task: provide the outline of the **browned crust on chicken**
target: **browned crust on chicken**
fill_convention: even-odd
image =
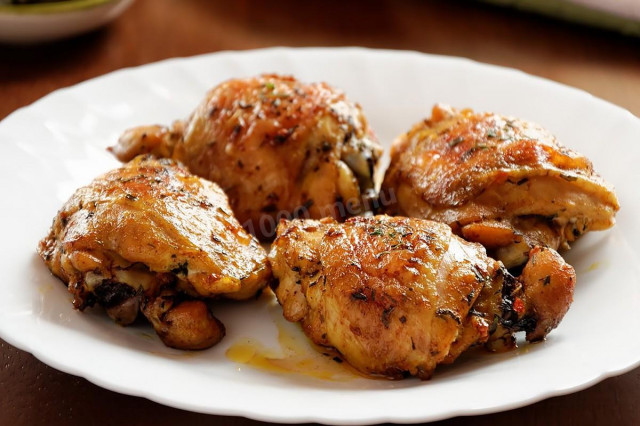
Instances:
[[[538,257],[540,263],[522,280],[515,279],[496,261],[486,256],[483,246],[457,238],[446,224],[399,217],[377,216],[352,218],[341,224],[332,219],[282,221],[269,256],[276,281],[273,287],[287,320],[301,323],[305,333],[314,343],[335,348],[355,367],[365,373],[393,378],[415,375],[425,379],[430,377],[437,364],[451,362],[472,345],[485,344],[492,350],[515,347],[514,332],[524,329],[532,340],[542,337],[558,324],[571,302],[575,277],[571,267],[554,258],[549,267],[546,258]],[[564,275],[552,275],[543,297],[539,288],[535,286],[526,294],[530,279],[538,280],[540,274],[560,266],[568,272]],[[540,310],[547,295],[553,293],[564,296],[556,301],[553,309]],[[540,273],[539,267],[548,267]]]
[[[228,195],[234,212],[242,224],[261,238],[272,237],[279,218],[292,216],[318,218],[328,216],[344,218],[368,209],[367,199],[373,188],[374,169],[382,152],[359,106],[349,101],[344,93],[324,83],[304,84],[289,76],[266,74],[259,77],[229,80],[213,88],[187,120],[176,122],[171,129],[159,126],[145,126],[128,130],[111,150],[123,162],[138,154],[147,152],[180,160],[194,173],[219,184]]]
[[[387,207],[386,212],[441,221],[453,227],[456,233],[493,247],[516,246],[524,239],[525,251],[536,245],[545,245],[555,249],[568,247],[567,243],[588,231],[606,229],[614,225],[614,216],[619,207],[614,191],[593,169],[591,162],[585,157],[561,145],[554,136],[536,124],[491,113],[474,113],[471,109],[458,110],[436,104],[430,118],[418,123],[394,142],[391,154],[391,162],[382,186],[382,192],[393,192],[395,202]],[[502,222],[514,231],[513,239],[500,230],[495,222]]]
[[[248,299],[266,285],[271,276],[264,249],[244,230],[233,216],[225,195],[217,185],[190,174],[185,168],[171,160],[157,160],[147,157],[138,157],[123,167],[100,176],[89,185],[78,189],[57,214],[48,236],[39,243],[38,251],[50,270],[66,284],[74,297],[74,306],[79,309],[98,303],[105,307],[110,316],[122,325],[134,322],[139,309],[148,316],[158,311],[158,318],[149,318],[155,326],[163,322],[170,346],[192,349],[204,347],[218,341],[224,333],[224,329],[214,317],[203,314],[209,309],[201,299],[222,296],[235,299]],[[167,302],[161,311],[149,309],[158,297]],[[186,306],[193,310],[193,322],[189,324]],[[188,329],[200,329],[197,339]],[[175,334],[185,334],[181,342]],[[170,312],[170,305],[181,309]]]

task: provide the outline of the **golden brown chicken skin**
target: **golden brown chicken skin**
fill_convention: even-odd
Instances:
[[[515,279],[499,262],[488,257],[480,244],[468,242],[456,236],[446,224],[420,219],[384,216],[350,218],[342,224],[332,219],[282,221],[269,256],[275,278],[273,288],[287,320],[301,323],[305,334],[316,344],[334,348],[352,365],[366,374],[398,378],[413,375],[428,380],[437,364],[452,362],[470,346],[483,344],[491,350],[501,350],[515,347],[514,331],[525,331],[528,341],[542,340],[560,321],[571,304],[576,273],[554,250],[535,247],[521,277]]]
[[[81,310],[96,303],[103,306],[115,321],[123,325],[131,324],[141,311],[153,325],[156,331],[166,345],[183,349],[202,349],[217,343],[224,335],[224,327],[211,313],[205,300],[221,296],[234,299],[249,299],[266,285],[271,276],[265,252],[256,239],[248,234],[233,216],[226,196],[218,186],[191,174],[181,165],[169,159],[160,160],[141,155],[120,168],[100,176],[87,186],[78,189],[57,214],[49,233],[39,244],[38,250],[49,269],[67,285],[74,298],[74,307]]]
[[[368,210],[368,200],[374,187],[373,178],[381,150],[359,106],[348,100],[344,93],[324,83],[303,84],[292,77],[269,74],[253,78],[229,80],[212,89],[188,119],[175,122],[171,128],[160,126],[144,126],[128,130],[111,150],[123,162],[141,153],[149,153],[182,161],[192,172],[219,184],[229,197],[233,211],[244,226],[260,238],[267,239],[272,237],[279,219],[283,217],[305,217],[318,218],[328,216],[343,218]]]
[[[480,242],[509,268],[525,262],[532,247],[539,245],[555,249],[568,248],[568,244],[587,231],[607,229],[614,224],[614,216],[619,207],[614,191],[595,171],[587,158],[563,146],[549,133],[536,124],[490,113],[474,113],[471,109],[459,110],[436,104],[430,118],[414,125],[412,129],[398,138],[392,146],[391,159],[381,190],[388,201],[385,212],[435,220],[450,224],[456,233],[472,241]]]

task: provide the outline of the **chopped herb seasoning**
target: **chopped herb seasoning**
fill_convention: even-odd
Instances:
[[[188,262],[186,261],[177,266],[177,267],[171,270],[172,273],[176,275],[188,275]]]
[[[469,304],[470,305],[473,300],[475,296],[475,289],[474,289],[467,295],[466,300],[468,305]]]
[[[575,181],[578,179],[576,176],[572,176],[563,174],[560,174],[560,177],[565,180],[570,182]]]
[[[390,316],[393,311],[395,308],[395,306],[391,306],[391,307],[384,309],[381,316],[381,320],[386,329],[387,327],[388,329],[390,322]]]
[[[463,153],[460,158],[461,161],[465,161],[475,153],[475,152],[488,149],[488,146],[485,144],[476,144],[476,145]]]
[[[352,292],[351,297],[354,301],[355,300],[367,301],[368,299],[366,295],[364,293],[362,289]]]
[[[484,274],[484,273],[477,264],[474,264],[473,266],[473,270],[475,275],[478,282],[484,282],[487,278]]]
[[[375,256],[376,259],[380,259],[383,256],[387,254],[390,254],[390,251],[386,250],[387,251],[383,251],[379,253]]]
[[[437,316],[444,319],[444,318],[449,317],[453,319],[457,324],[461,324],[461,320],[459,316],[453,311],[450,309],[442,308],[438,308],[436,311],[436,316]]]
[[[496,330],[498,326],[500,321],[500,317],[496,314],[494,314],[493,320],[489,328],[489,334],[493,334]]]
[[[464,137],[459,136],[459,137],[454,138],[453,140],[449,142],[449,147],[452,148],[461,143],[464,141]]]
[[[273,140],[276,144],[280,145],[285,143],[293,133],[295,131],[295,127],[293,127],[282,133],[276,134]]]
[[[473,316],[476,316],[484,318],[486,315],[487,314],[478,311],[472,308],[472,309],[469,310],[469,314]]]

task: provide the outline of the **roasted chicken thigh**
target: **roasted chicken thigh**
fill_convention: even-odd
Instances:
[[[483,344],[495,350],[515,347],[514,332],[525,331],[528,341],[543,339],[561,320],[571,304],[576,273],[553,249],[534,247],[520,277],[514,278],[499,262],[489,258],[481,244],[468,242],[456,236],[446,224],[426,220],[384,216],[350,218],[343,224],[331,219],[282,221],[269,256],[274,275],[273,288],[287,320],[301,323],[305,333],[316,344],[334,348],[353,366],[365,373],[396,378],[412,375],[428,380],[437,364],[453,362],[469,346]]]
[[[457,234],[469,240],[481,243],[508,267],[518,266],[525,262],[532,247],[538,245],[558,249],[568,248],[568,244],[587,231],[607,229],[614,224],[614,216],[619,207],[613,189],[595,171],[587,158],[563,146],[549,133],[536,124],[490,113],[474,113],[471,109],[459,110],[436,104],[430,118],[418,123],[407,133],[400,136],[392,146],[390,166],[386,173],[381,192],[389,202],[385,212],[435,220],[449,224]]]
[[[141,156],[121,167],[97,178],[89,185],[78,189],[57,214],[49,233],[39,244],[38,251],[50,270],[66,284],[74,297],[73,306],[81,310],[98,302],[116,322],[125,325],[132,323],[141,311],[167,346],[185,349],[202,349],[217,343],[224,336],[224,327],[210,312],[206,300],[222,296],[234,299],[245,299],[251,297],[267,284],[271,276],[265,252],[256,239],[249,235],[233,216],[225,194],[217,185],[190,174],[185,168],[171,160],[156,160]]]
[[[264,75],[253,78],[229,80],[212,89],[190,117],[183,121],[176,121],[170,128],[159,126],[145,126],[128,130],[111,150],[122,162],[142,153],[149,153],[182,161],[192,172],[219,184],[228,195],[233,210],[244,227],[263,239],[272,238],[278,220],[283,217],[305,217],[318,218],[328,216],[342,218],[360,213],[368,208],[369,197],[373,191],[373,176],[381,151],[359,106],[349,101],[342,92],[324,83],[304,84],[291,77],[275,75]]]

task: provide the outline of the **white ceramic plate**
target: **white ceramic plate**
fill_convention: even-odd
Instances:
[[[0,42],[22,44],[27,44],[52,41],[87,32],[97,28],[116,18],[129,7],[133,0],[61,0],[55,2],[45,3],[10,5],[0,5]]]
[[[334,423],[413,422],[505,410],[582,389],[612,375],[627,371],[640,363],[640,261],[640,200],[637,185],[640,180],[640,121],[630,113],[580,91],[514,71],[464,60],[407,52],[346,49],[277,49],[231,52],[168,61],[114,73],[50,95],[8,117],[0,125],[3,154],[0,159],[3,193],[0,226],[3,243],[0,258],[0,335],[10,343],[29,352],[54,367],[119,392],[142,396],[175,407],[212,414],[239,415],[261,420],[287,422],[313,421]],[[126,127],[148,123],[166,123],[189,114],[208,88],[228,78],[273,71],[293,74],[305,81],[324,80],[345,90],[351,98],[360,102],[385,146],[398,134],[428,114],[435,101],[504,113],[539,122],[558,136],[560,140],[590,157],[600,172],[616,186],[622,208],[614,229],[585,236],[566,256],[579,273],[574,304],[561,325],[542,343],[501,355],[472,354],[447,367],[439,368],[431,381],[406,380],[395,382],[344,377],[325,380],[303,374],[266,371],[230,361],[225,353],[248,337],[276,353],[291,344],[298,356],[313,358],[298,327],[283,322],[278,307],[265,298],[246,304],[223,304],[216,312],[229,331],[222,343],[206,352],[185,353],[163,347],[150,328],[143,325],[127,328],[115,326],[98,309],[80,313],[72,310],[69,297],[62,284],[52,277],[34,252],[38,240],[45,235],[55,212],[77,187],[118,164],[105,150]],[[320,373],[341,367],[322,360],[314,362]]]

